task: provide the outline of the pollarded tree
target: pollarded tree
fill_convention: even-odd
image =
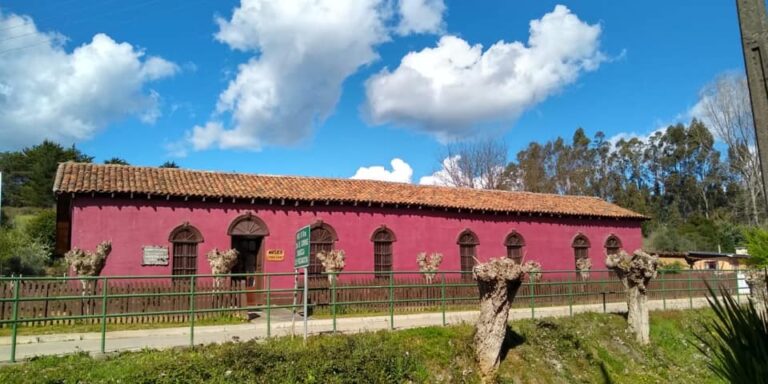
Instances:
[[[433,253],[427,256],[426,252],[422,252],[417,255],[417,263],[419,267],[420,272],[424,275],[426,280],[428,284],[431,284],[438,270],[444,256],[440,253]]]
[[[98,245],[93,252],[76,248],[71,249],[70,251],[66,252],[64,256],[67,263],[77,276],[84,276],[91,277],[98,276],[104,267],[106,260],[112,249],[110,241],[104,241]],[[82,279],[81,282],[83,288],[84,294],[92,289],[94,280],[90,279]]]
[[[649,343],[649,323],[647,301],[647,288],[650,281],[657,276],[658,257],[637,249],[631,256],[621,249],[617,254],[608,254],[605,261],[606,266],[615,272],[625,287],[628,307],[628,321],[629,327],[636,335],[638,341],[643,344]]]
[[[336,275],[344,269],[345,265],[345,254],[343,250],[334,250],[327,252],[323,251],[319,252],[316,256],[321,263],[325,271],[328,275],[329,284],[334,282],[332,281],[336,279]]]
[[[580,258],[576,260],[576,268],[581,279],[584,281],[588,280],[589,278],[590,271],[592,267],[591,259],[587,258]]]
[[[745,279],[750,291],[750,300],[761,315],[768,317],[767,309],[768,311],[768,273],[766,273],[768,266],[768,231],[761,228],[752,228],[744,231],[748,252],[750,257],[747,261],[749,265],[745,275]]]
[[[215,248],[207,253],[207,258],[213,274],[218,276],[214,276],[214,286],[218,288],[223,285],[225,278],[223,275],[230,273],[230,272],[237,262],[239,252],[235,249],[231,249],[224,251],[220,251],[216,248]]]
[[[526,274],[534,270],[536,266],[530,261],[522,265],[518,264],[513,260],[505,257],[491,259],[487,262],[475,265],[473,269],[473,275],[478,285],[480,297],[480,313],[475,327],[474,342],[475,352],[481,375],[485,383],[492,380],[500,362],[501,349],[507,333],[509,310]]]

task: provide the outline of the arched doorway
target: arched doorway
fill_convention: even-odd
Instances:
[[[236,218],[230,225],[228,231],[228,235],[231,236],[231,246],[238,251],[238,260],[231,273],[234,274],[247,274],[260,273],[264,272],[264,253],[263,249],[264,237],[269,235],[268,229],[265,223],[259,218],[249,213],[247,213]],[[260,276],[235,276],[231,278],[236,281],[246,279],[248,287],[263,288],[263,278]]]

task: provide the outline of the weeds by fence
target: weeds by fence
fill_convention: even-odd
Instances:
[[[229,315],[247,317],[249,313],[258,312],[266,319],[267,335],[270,335],[272,311],[278,309],[301,310],[300,299],[294,307],[293,296],[303,294],[303,287],[286,287],[274,282],[293,281],[294,273],[232,274],[224,286],[215,286],[211,275],[161,276],[126,276],[85,278],[94,281],[89,290],[85,292],[78,277],[20,277],[0,278],[0,327],[11,327],[11,361],[15,360],[16,335],[19,326],[38,326],[56,324],[101,324],[101,347],[104,352],[108,324],[179,322],[188,322],[190,326],[190,342],[194,343],[195,321]],[[477,288],[469,273],[463,272],[439,272],[430,284],[417,272],[392,272],[385,278],[374,278],[374,272],[342,272],[331,282],[325,278],[310,280],[308,290],[310,314],[329,316],[335,320],[339,315],[366,313],[388,313],[393,327],[395,313],[442,312],[444,325],[446,311],[474,308],[478,301]],[[625,301],[624,289],[619,280],[608,271],[591,271],[589,279],[582,280],[575,271],[545,271],[539,281],[523,283],[512,308],[530,307],[533,316],[537,307],[570,306],[588,304],[605,304]],[[651,284],[648,297],[653,300],[690,299],[706,296],[706,284],[724,287],[735,295],[744,294],[740,273],[736,271],[683,270],[671,272],[662,272]],[[251,281],[262,281],[263,287],[248,286]]]

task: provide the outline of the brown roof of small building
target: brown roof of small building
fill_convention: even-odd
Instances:
[[[180,197],[186,196],[193,197],[251,199],[282,199],[304,201],[321,201],[361,203],[390,204],[483,211],[534,213],[575,216],[587,216],[613,218],[647,219],[646,216],[594,197],[547,194],[417,185],[379,181],[229,173],[178,169],[66,162],[59,164],[53,189],[57,193],[133,193]]]

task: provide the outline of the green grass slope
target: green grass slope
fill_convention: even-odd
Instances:
[[[306,347],[299,339],[282,338],[264,342],[231,343],[186,349],[124,353],[100,360],[83,355],[39,358],[29,362],[0,368],[0,383],[195,383],[199,382],[228,383],[477,383],[478,379],[474,366],[471,346],[472,326],[433,327],[393,332],[311,337]],[[510,349],[501,366],[498,380],[502,383],[711,383],[718,382],[705,366],[704,358],[696,349],[693,333],[700,330],[700,320],[711,315],[709,311],[652,312],[651,346],[640,346],[626,330],[625,319],[618,315],[584,314],[570,318],[518,321],[511,323]]]

